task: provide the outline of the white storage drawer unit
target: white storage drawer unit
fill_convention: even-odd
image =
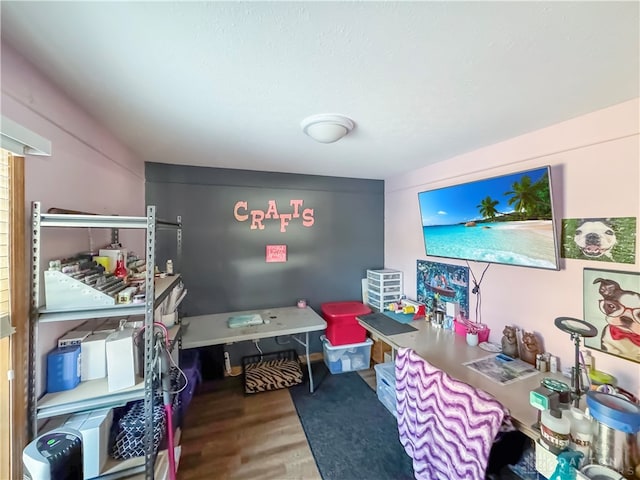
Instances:
[[[403,277],[402,272],[390,269],[382,269],[378,270],[367,270],[367,278],[368,304],[381,311],[383,311],[386,304],[399,301],[403,293]]]

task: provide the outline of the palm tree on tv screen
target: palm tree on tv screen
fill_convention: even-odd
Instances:
[[[532,213],[536,218],[548,219],[552,219],[552,207],[550,202],[551,198],[550,185],[546,171],[543,176],[536,184],[536,196],[537,196]]]
[[[513,205],[515,210],[521,219],[551,218],[551,206],[548,200],[550,198],[547,175],[546,172],[538,182],[532,183],[531,178],[527,175],[522,176],[520,180],[513,183],[510,191],[505,192],[505,195],[511,195],[508,201],[508,205]]]
[[[493,200],[489,195],[485,199],[481,200],[480,204],[475,207],[479,209],[480,214],[485,218],[490,219],[494,219],[499,212],[495,208],[499,201],[497,200]]]

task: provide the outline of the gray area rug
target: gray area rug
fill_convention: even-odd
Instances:
[[[324,363],[317,362],[312,365],[316,390],[312,395],[309,391],[308,384],[304,383],[289,389],[320,473],[324,480],[408,480],[414,478],[411,459],[406,454],[399,441],[396,419],[378,400],[376,393],[355,371],[334,375],[329,373]]]

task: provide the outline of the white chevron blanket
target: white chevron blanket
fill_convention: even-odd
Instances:
[[[490,451],[495,438],[500,430],[503,418],[509,414],[498,401],[487,393],[455,379],[430,364],[411,349],[399,349],[395,364],[398,423],[400,441],[408,455],[412,458],[415,478],[419,480],[484,480]]]

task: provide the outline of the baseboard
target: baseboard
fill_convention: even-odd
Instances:
[[[313,363],[324,360],[324,354],[320,352],[316,352],[318,353],[311,353],[310,355],[310,359],[311,363]],[[302,363],[306,364],[306,356],[302,355],[301,354],[300,359]]]

